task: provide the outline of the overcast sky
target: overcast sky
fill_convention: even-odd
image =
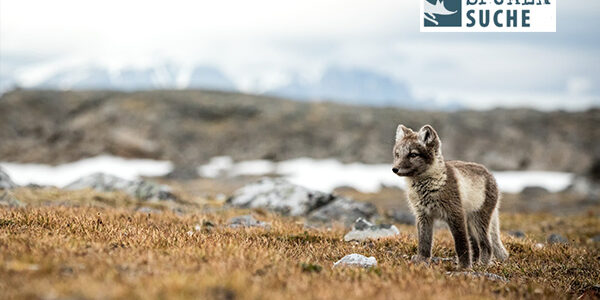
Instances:
[[[245,90],[259,92],[285,83],[293,73],[308,78],[317,78],[327,66],[337,66],[364,68],[381,72],[408,83],[415,96],[443,101],[458,101],[472,108],[487,108],[497,106],[533,106],[546,109],[560,108],[577,109],[600,105],[600,0],[569,0],[558,3],[558,33],[464,33],[419,33],[419,0],[338,1],[334,0],[173,1],[51,0],[0,0],[0,71],[31,82],[54,69],[67,66],[86,65],[107,66],[115,70],[125,66],[150,66],[167,62],[185,66],[203,64],[217,66]]]

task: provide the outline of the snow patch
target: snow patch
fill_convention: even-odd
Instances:
[[[0,162],[0,165],[15,183],[19,185],[37,184],[42,185],[50,185],[59,187],[63,187],[85,176],[95,173],[103,173],[119,177],[126,180],[135,180],[142,176],[154,177],[155,176],[163,176],[169,173],[173,168],[172,163],[168,161],[161,161],[146,159],[128,159],[105,155],[84,159],[75,162],[54,166],[39,164],[25,164]]]
[[[323,159],[301,158],[278,162],[273,162],[265,160],[258,160],[235,162],[229,157],[223,156],[213,158],[209,163],[198,168],[199,175],[210,178],[225,176],[231,177],[247,175],[258,176],[272,174],[281,175],[291,183],[315,190],[326,192],[332,192],[336,187],[347,186],[352,187],[364,193],[376,193],[384,186],[406,188],[405,180],[393,174],[391,170],[391,164],[370,164],[356,163],[344,164],[335,159]],[[493,172],[501,192],[518,193],[528,186],[537,186],[542,187],[552,192],[558,192],[563,190],[571,184],[575,174],[562,172],[536,171],[500,171]]]

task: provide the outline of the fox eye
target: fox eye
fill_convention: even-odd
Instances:
[[[414,158],[419,156],[419,154],[417,153],[409,153],[408,156],[410,158]]]

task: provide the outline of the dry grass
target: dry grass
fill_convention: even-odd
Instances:
[[[77,207],[72,206],[76,193],[61,205],[48,205],[34,199],[47,192],[28,192],[22,190],[15,192],[22,198],[28,193],[28,207],[16,209],[0,208],[0,298],[204,298],[227,299],[287,299],[410,298],[414,299],[441,298],[575,298],[600,283],[600,246],[589,242],[589,237],[600,233],[600,217],[592,213],[574,217],[557,217],[542,214],[502,215],[504,230],[520,228],[528,234],[528,239],[503,238],[511,256],[508,262],[487,267],[474,267],[475,271],[494,273],[510,279],[507,283],[479,278],[448,276],[446,272],[454,270],[454,265],[448,262],[431,266],[411,265],[407,259],[417,251],[413,227],[400,226],[402,233],[399,237],[364,243],[347,243],[342,240],[344,228],[308,230],[297,220],[254,211],[258,219],[271,222],[271,229],[231,229],[225,226],[227,218],[245,212],[228,210],[214,213],[191,213],[179,215],[166,210],[162,213],[145,214],[135,212],[128,206],[106,205],[100,206],[89,202],[89,196],[79,195],[83,204]],[[350,252],[377,257],[378,267],[370,269],[333,269],[331,264]],[[448,232],[441,229],[436,235],[434,255],[444,257],[453,256],[452,240]],[[561,233],[571,240],[570,245],[552,245],[537,249],[534,245],[545,238],[549,231]],[[194,226],[207,220],[215,224],[195,231]],[[120,195],[124,204],[129,203],[126,196]]]

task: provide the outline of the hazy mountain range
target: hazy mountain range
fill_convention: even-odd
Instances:
[[[193,68],[182,68],[172,64],[166,64],[155,67],[143,68],[126,68],[116,71],[101,67],[76,67],[60,69],[36,81],[23,84],[16,76],[4,75],[0,76],[0,92],[4,92],[13,88],[20,86],[31,89],[89,90],[112,90],[127,91],[169,89],[203,89],[229,91],[241,91],[240,87],[220,69],[210,66],[197,66]],[[260,92],[262,94],[277,96],[299,100],[316,101],[327,100],[353,104],[377,106],[391,106],[421,109],[455,109],[460,107],[456,104],[450,104],[438,105],[432,101],[424,99],[415,99],[407,83],[398,80],[384,74],[365,69],[335,67],[331,67],[326,69],[318,79],[308,81],[297,74],[290,74],[288,81]]]

